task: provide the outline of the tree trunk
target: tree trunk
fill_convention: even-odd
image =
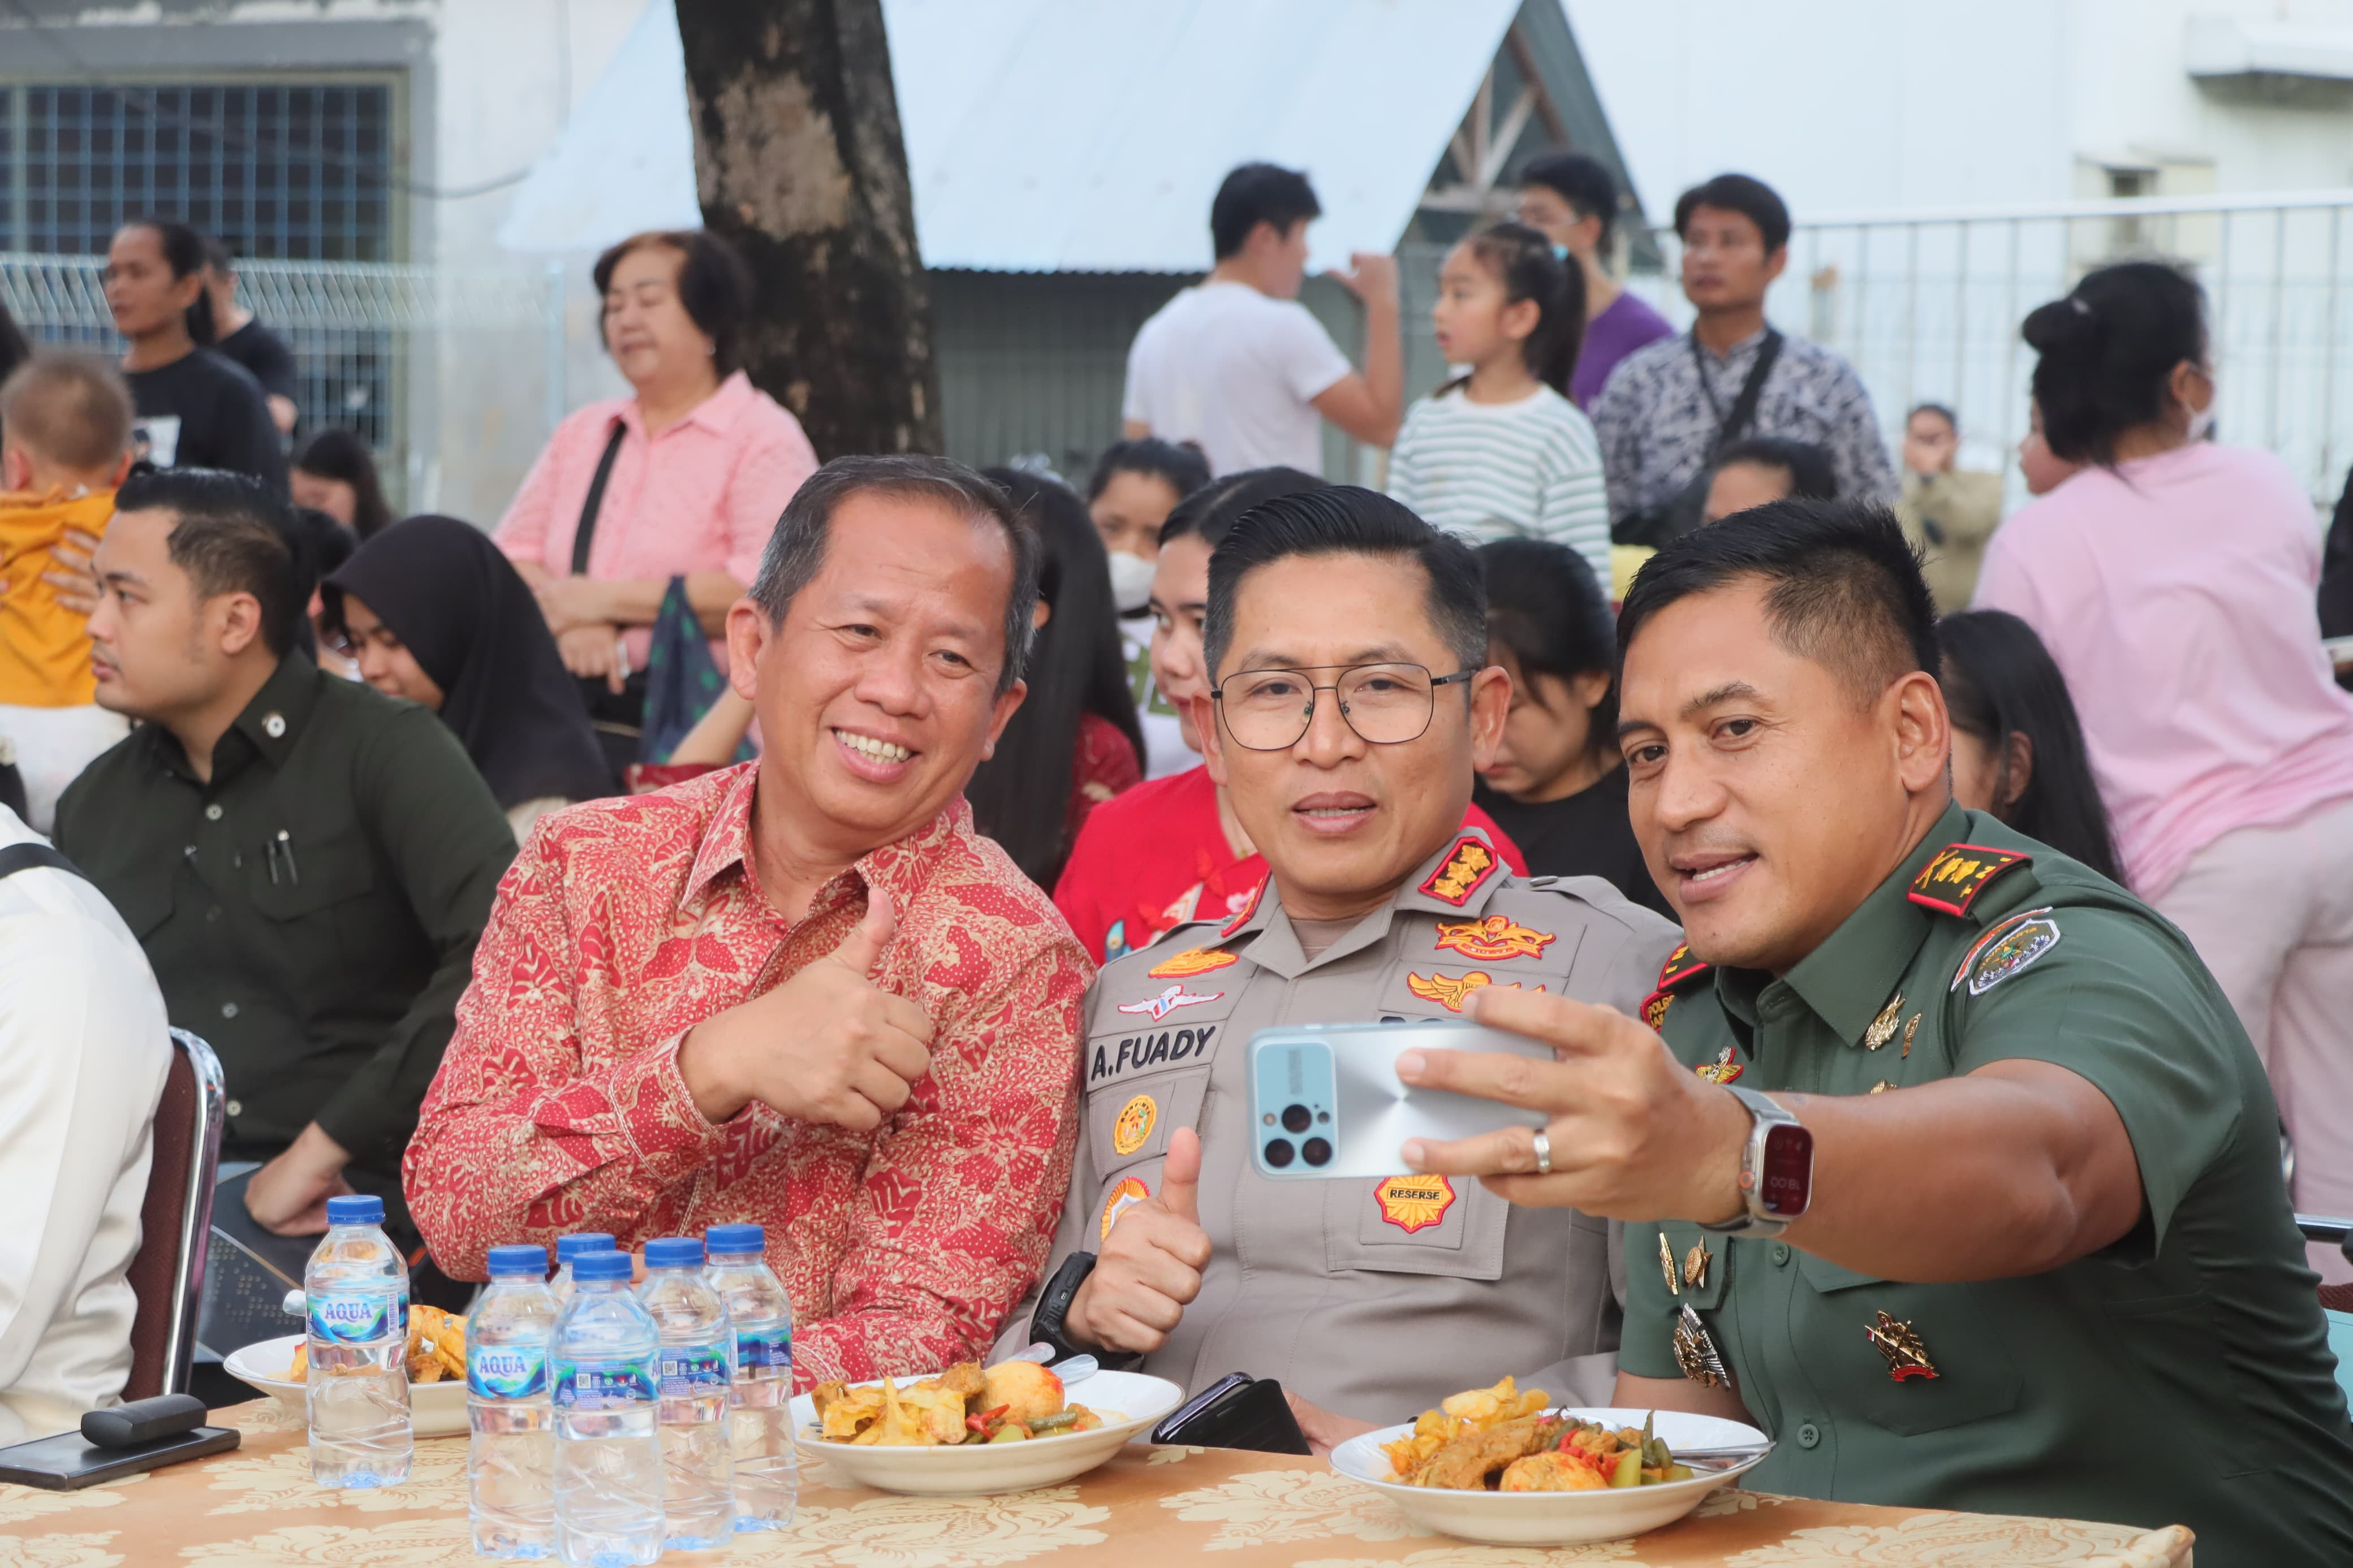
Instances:
[[[741,249],[757,282],[744,357],[751,380],[795,412],[820,456],[942,450],[928,289],[915,237],[911,191],[880,0],[677,0],[703,223]]]

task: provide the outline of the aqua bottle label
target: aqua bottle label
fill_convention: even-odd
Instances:
[[[690,1395],[702,1391],[723,1391],[732,1384],[732,1374],[725,1341],[693,1346],[663,1347],[659,1353],[659,1388],[664,1396]]]
[[[788,1377],[792,1364],[791,1349],[792,1335],[789,1327],[779,1330],[763,1330],[739,1332],[736,1338],[737,1365],[741,1371],[748,1372],[762,1369],[775,1369]]]
[[[548,1390],[546,1353],[543,1347],[526,1344],[473,1345],[468,1348],[468,1385],[470,1393],[482,1398],[520,1399],[535,1397]]]
[[[556,1362],[552,1401],[562,1407],[590,1410],[614,1409],[654,1402],[657,1393],[651,1363],[644,1360],[586,1365],[575,1363]]]
[[[395,1297],[371,1293],[311,1293],[307,1302],[308,1329],[312,1339],[355,1346],[406,1335],[408,1300],[406,1289]]]

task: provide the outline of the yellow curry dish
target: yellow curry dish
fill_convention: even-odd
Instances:
[[[1010,1362],[984,1369],[978,1363],[961,1363],[943,1373],[902,1386],[887,1377],[877,1385],[850,1388],[839,1380],[819,1383],[811,1394],[818,1417],[816,1438],[860,1446],[940,1447],[1016,1442],[1092,1430],[1105,1425],[1105,1415],[1067,1402],[1061,1379],[1048,1368],[1031,1362]]]
[[[1460,1393],[1419,1417],[1409,1434],[1382,1447],[1398,1482],[1441,1489],[1517,1492],[1579,1490],[1659,1484],[1693,1479],[1693,1469],[1675,1461],[1670,1449],[1650,1428],[1617,1428],[1547,1413],[1548,1394],[1537,1388],[1520,1392],[1510,1376],[1490,1388]]]

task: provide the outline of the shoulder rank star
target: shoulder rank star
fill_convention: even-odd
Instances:
[[[1687,1379],[1710,1387],[1730,1386],[1731,1377],[1710,1331],[1691,1305],[1682,1306],[1672,1332],[1672,1346],[1679,1368]]]
[[[1924,1343],[1908,1321],[1895,1321],[1884,1310],[1875,1312],[1875,1321],[1865,1328],[1868,1340],[1887,1360],[1891,1379],[1899,1383],[1915,1379],[1936,1379],[1939,1374],[1927,1356]]]
[[[1718,1084],[1728,1084],[1742,1076],[1745,1069],[1743,1065],[1733,1061],[1733,1047],[1722,1047],[1715,1062],[1698,1064],[1694,1069],[1696,1076],[1704,1080]]]
[[[1894,1037],[1897,1028],[1904,1000],[1899,992],[1875,1017],[1866,1029],[1862,1042],[1867,1049],[1874,1051],[1883,1047]]]

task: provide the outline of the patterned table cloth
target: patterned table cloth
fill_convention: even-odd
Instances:
[[[1207,1563],[1216,1568],[1531,1568],[1592,1563],[1638,1568],[1725,1564],[1744,1568],[2190,1568],[2191,1533],[2179,1525],[2150,1532],[2108,1524],[1830,1503],[1731,1489],[1715,1493],[1693,1518],[1632,1541],[1557,1549],[1482,1547],[1418,1532],[1388,1501],[1314,1459],[1176,1447],[1129,1450],[1071,1484],[1016,1494],[953,1500],[895,1497],[835,1482],[819,1465],[803,1468],[800,1510],[790,1531],[736,1538],[728,1563],[818,1568],[1072,1568],[1114,1563],[1125,1568]],[[0,1563],[12,1568],[100,1568],[187,1563],[257,1568],[408,1568],[482,1563],[470,1551],[462,1438],[420,1439],[410,1483],[375,1491],[329,1491],[312,1486],[301,1426],[265,1400],[215,1414],[214,1422],[243,1429],[240,1450],[73,1493],[0,1485]],[[671,1553],[664,1563],[717,1562],[722,1554]]]

